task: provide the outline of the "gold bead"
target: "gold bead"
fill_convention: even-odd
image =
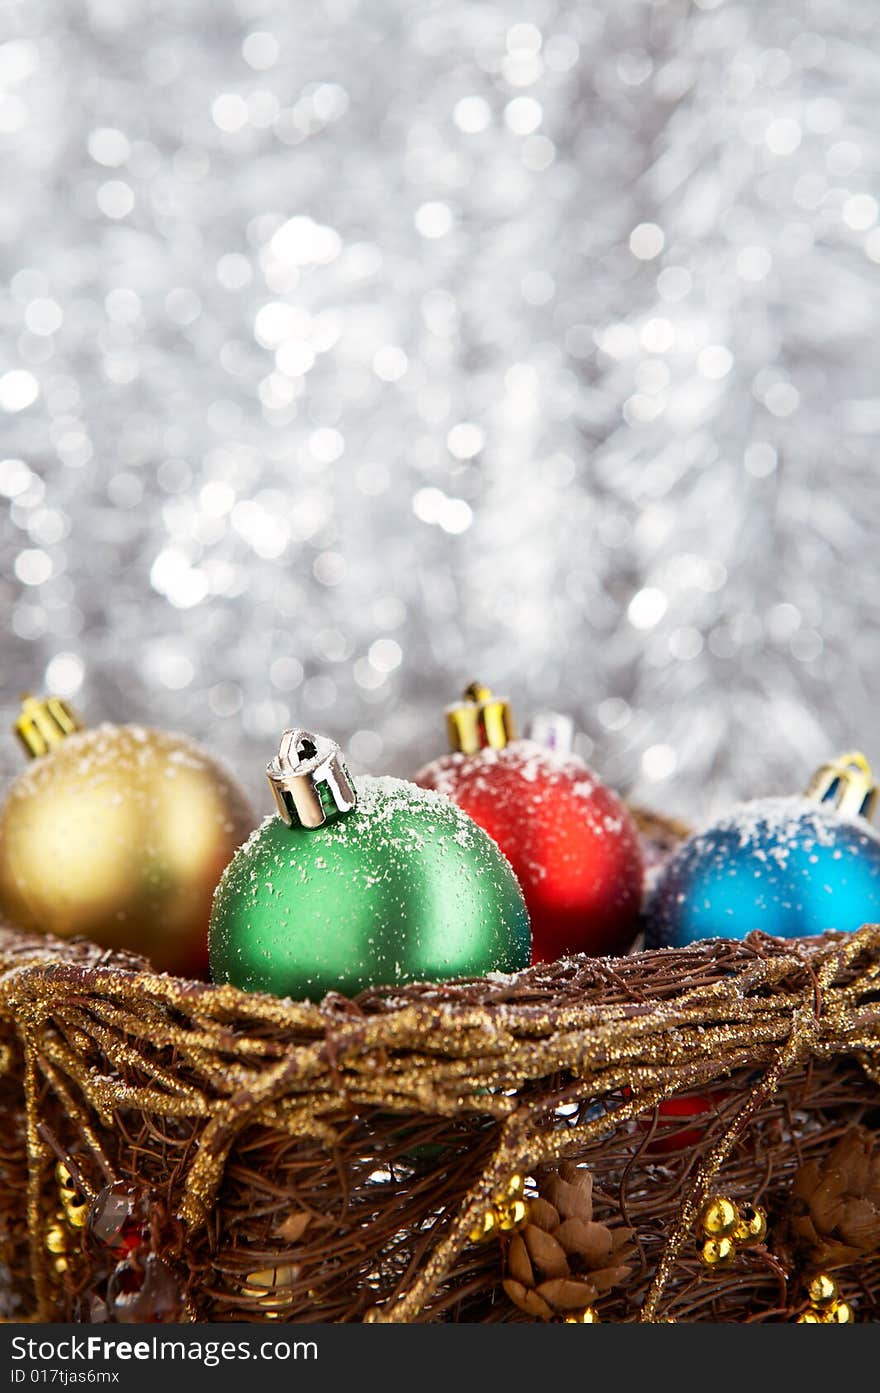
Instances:
[[[833,1302],[822,1314],[823,1323],[854,1323],[855,1315],[853,1308],[847,1301],[838,1300]]]
[[[564,1323],[601,1323],[600,1317],[595,1307],[588,1306],[581,1312],[577,1314],[571,1315],[565,1317]]]
[[[45,1245],[47,1251],[53,1254],[60,1255],[66,1253],[67,1249],[67,1235],[65,1230],[59,1223],[54,1223],[48,1229],[46,1234]]]
[[[58,1161],[55,1170],[55,1174],[60,1193],[63,1210],[67,1221],[73,1229],[85,1227],[88,1217],[89,1201],[80,1194],[75,1181],[71,1172],[65,1163]]]
[[[55,1170],[55,1174],[58,1185],[63,1194],[72,1194],[76,1193],[76,1184],[70,1171],[65,1163],[59,1161],[56,1166]]]
[[[68,1271],[69,1265],[67,1258],[60,1254],[53,1259],[53,1269],[57,1274],[62,1275]]]
[[[808,1309],[800,1314],[797,1318],[796,1323],[825,1323],[821,1314],[815,1309]]]
[[[299,1275],[299,1268],[286,1265],[255,1270],[247,1274],[241,1291],[244,1296],[256,1298],[262,1308],[266,1319],[274,1320],[279,1318],[280,1314],[288,1309],[290,1302],[290,1288]]]
[[[830,1306],[837,1299],[839,1292],[837,1283],[828,1273],[819,1273],[811,1280],[808,1291],[809,1299],[812,1305],[820,1309]]]
[[[499,1207],[497,1214],[497,1221],[499,1229],[505,1232],[509,1232],[517,1228],[525,1221],[528,1211],[526,1201],[518,1199]]]
[[[509,1179],[505,1188],[496,1194],[493,1205],[484,1214],[481,1219],[469,1232],[469,1240],[474,1243],[484,1240],[497,1231],[510,1232],[525,1222],[528,1214],[528,1202],[523,1198],[525,1182],[524,1177],[518,1173],[514,1173]]]
[[[698,1222],[704,1234],[709,1238],[725,1237],[732,1234],[740,1219],[738,1208],[730,1199],[722,1196],[715,1196],[707,1201],[701,1209]]]
[[[736,1242],[745,1246],[763,1243],[767,1234],[767,1220],[766,1213],[762,1207],[758,1206],[746,1205],[740,1212],[740,1216],[733,1232],[733,1236]]]
[[[723,1266],[731,1262],[736,1255],[735,1244],[731,1236],[724,1236],[707,1238],[700,1250],[700,1259],[706,1267],[716,1267]]]
[[[483,1241],[494,1233],[497,1225],[496,1212],[491,1209],[486,1211],[476,1225],[470,1230],[469,1237],[470,1241],[475,1243]]]
[[[64,1199],[64,1210],[66,1218],[72,1228],[83,1228],[87,1225],[89,1210],[89,1203],[84,1199],[77,1198],[72,1200]]]

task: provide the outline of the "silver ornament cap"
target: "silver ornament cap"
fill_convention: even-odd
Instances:
[[[535,712],[528,725],[526,737],[560,754],[568,754],[572,752],[574,744],[575,728],[572,718],[562,713],[548,710]]]
[[[357,795],[344,761],[340,747],[335,741],[299,728],[291,728],[283,731],[277,754],[267,767],[267,775],[279,815],[288,826],[315,829],[355,808]]]

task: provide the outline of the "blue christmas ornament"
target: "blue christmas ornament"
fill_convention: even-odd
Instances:
[[[879,795],[864,755],[852,753],[820,768],[804,797],[760,799],[745,803],[682,844],[663,870],[649,905],[645,947],[681,947],[711,937],[741,939],[754,930],[785,938],[815,936],[828,930],[853,931],[867,923],[880,921],[880,835],[868,824]]]

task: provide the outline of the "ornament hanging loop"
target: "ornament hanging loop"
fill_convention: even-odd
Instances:
[[[869,820],[873,818],[878,803],[878,788],[874,780],[870,764],[862,752],[854,751],[845,754],[821,766],[814,775],[806,791],[806,796],[817,802],[832,804],[840,814],[846,817],[860,816]]]
[[[81,722],[71,707],[62,699],[55,697],[37,698],[25,693],[21,700],[21,711],[13,726],[14,733],[29,757],[37,758],[45,754],[67,736],[82,729]]]
[[[561,755],[568,755],[573,751],[575,732],[574,722],[572,718],[562,713],[547,710],[536,712],[529,723],[527,730],[527,738]]]
[[[279,815],[288,826],[315,829],[356,807],[357,794],[346,767],[338,744],[326,737],[313,734],[298,727],[283,731],[277,755],[267,766],[267,775]]]
[[[465,690],[463,701],[446,708],[446,720],[450,746],[453,751],[468,754],[473,754],[484,748],[502,749],[516,737],[510,702],[505,698],[495,697],[489,688],[473,681]]]

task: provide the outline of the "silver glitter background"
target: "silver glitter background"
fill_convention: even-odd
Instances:
[[[616,784],[669,811],[705,812],[737,796],[800,787],[818,759],[854,744],[880,759],[876,714],[880,648],[873,622],[880,571],[875,435],[880,424],[880,223],[880,54],[875,0],[427,3],[398,0],[25,0],[0,6],[0,112],[2,708],[11,719],[21,690],[54,688],[94,719],[138,720],[191,731],[227,757],[254,790],[283,725],[292,719],[342,738],[356,767],[407,774],[443,746],[442,705],[474,676],[512,694],[520,720],[548,705],[576,716],[581,750]],[[20,765],[11,737],[2,743],[2,772]]]

